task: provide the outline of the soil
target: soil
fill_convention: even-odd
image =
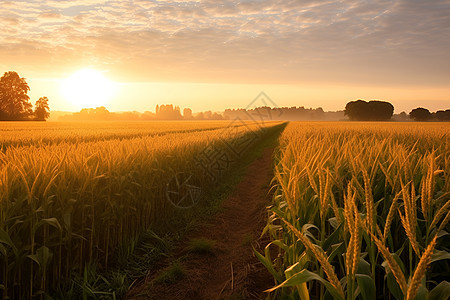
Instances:
[[[180,245],[176,252],[185,271],[184,277],[172,284],[153,284],[152,280],[158,275],[151,276],[130,291],[127,298],[132,299],[194,299],[198,300],[207,299],[264,299],[267,295],[263,292],[274,285],[272,277],[256,257],[253,252],[253,247],[262,253],[267,241],[258,239],[266,223],[267,217],[266,206],[270,204],[269,186],[273,175],[272,170],[272,158],[273,148],[266,148],[262,156],[250,164],[244,177],[230,197],[223,202],[223,209],[217,214],[202,224],[193,232],[186,237],[186,241],[197,238],[202,238],[214,240],[215,244],[211,252],[202,254],[187,253],[187,243]]]

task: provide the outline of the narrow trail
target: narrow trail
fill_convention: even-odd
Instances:
[[[272,168],[272,160],[273,148],[266,148],[261,156],[249,165],[244,178],[237,186],[231,196],[223,202],[223,209],[216,215],[201,225],[198,229],[187,236],[186,241],[196,238],[204,238],[216,241],[213,252],[208,254],[192,254],[185,256],[181,262],[186,272],[184,278],[173,284],[158,284],[150,287],[148,283],[134,289],[128,299],[222,299],[258,299],[265,298],[263,291],[273,285],[273,278],[254,255],[252,246],[259,250],[265,248],[265,243],[258,240],[260,234],[266,223],[266,212],[265,207],[270,203],[268,194],[270,181],[273,175]],[[186,253],[187,243],[178,247],[178,257],[183,257]]]

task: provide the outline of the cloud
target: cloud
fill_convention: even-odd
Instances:
[[[450,51],[450,1],[388,0],[372,1],[358,0],[328,1],[267,0],[215,1],[210,0],[196,1],[166,0],[104,1],[86,0],[78,1],[5,1],[0,8],[0,25],[3,29],[0,38],[0,56],[5,63],[0,62],[0,67],[36,70],[43,76],[57,76],[66,68],[89,65],[110,70],[125,80],[142,80],[241,81],[299,82],[344,80],[348,82],[381,83],[419,83],[442,84],[450,79],[447,55]]]

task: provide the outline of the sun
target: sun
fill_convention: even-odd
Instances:
[[[61,91],[64,97],[73,105],[79,108],[93,108],[101,106],[105,106],[114,94],[116,89],[116,84],[104,76],[100,71],[93,69],[83,69],[78,71],[69,77],[63,80],[61,87]]]

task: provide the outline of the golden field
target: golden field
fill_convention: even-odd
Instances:
[[[262,254],[255,253],[273,276],[275,284],[268,292],[269,297],[279,299],[445,299],[450,287],[448,280],[449,266],[450,174],[450,127],[445,123],[290,122],[281,136],[274,157],[273,200],[269,209],[269,218],[263,233],[270,235],[271,241]],[[207,167],[219,166],[218,176],[229,167],[246,151],[251,151],[254,142],[265,138],[265,132],[281,123],[193,122],[97,122],[75,123],[12,122],[3,124],[0,133],[0,284],[3,299],[24,299],[54,295],[54,291],[67,289],[60,284],[69,282],[83,293],[71,293],[72,297],[115,298],[115,291],[92,291],[87,279],[93,266],[104,272],[116,264],[122,252],[134,252],[140,236],[159,226],[166,226],[184,208],[169,201],[168,186],[181,174],[192,176],[197,187],[201,188],[216,184]],[[100,276],[101,272],[93,276],[104,283],[111,279]],[[216,160],[198,163],[217,152]],[[65,291],[58,295],[71,295]],[[207,207],[209,199],[203,199]]]
[[[250,123],[210,122],[157,122],[111,123],[12,123],[4,123],[1,129],[0,176],[0,285],[4,299],[31,298],[38,295],[45,295],[74,273],[83,274],[87,265],[94,262],[104,269],[108,267],[111,259],[123,245],[132,246],[141,234],[172,215],[176,208],[168,201],[166,188],[171,178],[185,172],[194,176],[198,185],[208,185],[212,181],[195,159],[210,147],[223,149],[225,145],[243,145],[249,138],[256,139],[269,125]]]
[[[5,148],[11,146],[19,146],[37,144],[76,143],[94,141],[102,141],[112,139],[129,139],[135,137],[153,136],[170,133],[181,133],[185,132],[209,130],[222,128],[228,126],[230,121],[160,121],[156,122],[56,122],[33,122],[32,125],[28,122],[3,122],[0,129],[0,148]]]
[[[450,125],[443,123],[305,123],[298,122],[289,124],[280,139],[280,145],[275,158],[275,192],[268,223],[264,231],[271,236],[272,241],[266,248],[266,252],[257,255],[273,276],[276,286],[268,291],[274,299],[446,299],[449,294],[449,253],[448,222],[450,218]]]

